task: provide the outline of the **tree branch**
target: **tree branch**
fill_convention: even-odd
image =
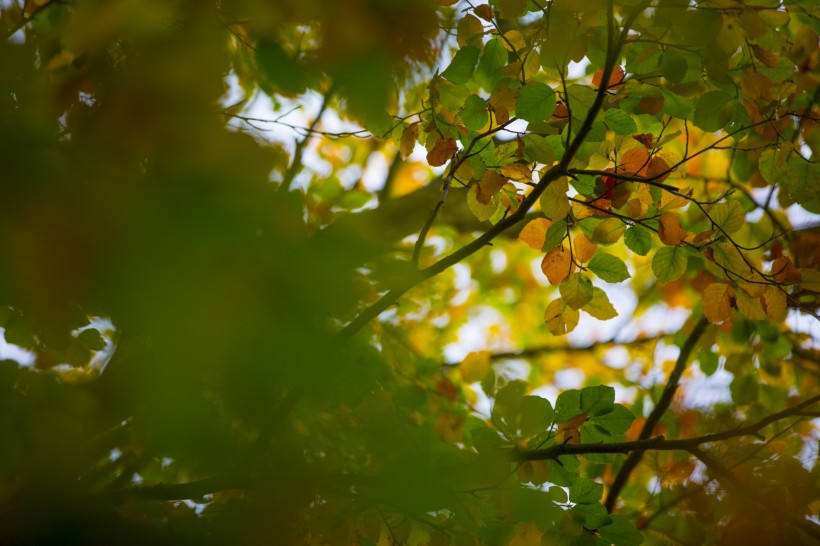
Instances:
[[[639,435],[640,441],[649,438],[660,420],[669,408],[690,355],[708,325],[706,318],[702,317],[696,324],[680,351],[675,366],[670,375],[660,399],[648,417]],[[628,481],[631,473],[639,463],[643,455],[642,451],[635,451],[624,461],[609,490],[605,502],[605,506],[608,512],[612,512],[618,497],[621,491]]]
[[[305,149],[309,141],[311,134],[320,121],[325,111],[334,92],[334,88],[332,87],[325,93],[320,107],[315,118],[308,128],[305,136],[296,145],[293,158],[291,163],[283,178],[279,191],[284,192],[289,191],[295,177],[302,167],[302,157]]]

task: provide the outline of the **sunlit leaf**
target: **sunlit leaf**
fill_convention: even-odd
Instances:
[[[601,320],[608,320],[619,315],[610,301],[605,291],[597,287],[593,287],[593,292],[591,300],[581,309],[595,318]]]
[[[547,307],[544,314],[544,321],[548,330],[554,335],[559,336],[564,335],[572,331],[577,326],[580,315],[578,311],[568,306],[564,301],[559,298],[551,302]]]
[[[556,102],[555,92],[548,85],[538,82],[533,82],[522,87],[516,103],[516,115],[520,118],[530,122],[542,121],[548,118],[552,113],[555,108]]]
[[[604,281],[612,283],[620,282],[630,277],[625,263],[619,258],[610,254],[598,252],[592,258],[589,262],[588,268]]]
[[[652,260],[652,271],[661,283],[666,283],[677,279],[684,273],[686,269],[688,259],[685,250],[680,247],[673,247],[667,246],[657,250]]]
[[[589,280],[579,273],[575,273],[570,275],[560,283],[559,288],[562,299],[573,309],[577,310],[582,308],[591,300],[593,292],[593,286]]]
[[[543,259],[541,264],[541,268],[551,284],[556,285],[561,283],[574,269],[571,254],[563,245],[558,245],[547,253]]]

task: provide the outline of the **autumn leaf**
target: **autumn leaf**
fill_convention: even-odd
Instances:
[[[713,323],[718,323],[728,319],[731,315],[733,308],[733,292],[731,288],[728,284],[720,283],[715,283],[707,286],[703,293],[702,303],[704,314],[709,321]]]
[[[493,196],[496,195],[507,182],[507,179],[503,176],[493,171],[487,170],[478,184],[478,189],[476,195],[477,201],[483,205],[489,204]]]
[[[457,145],[454,139],[441,139],[436,141],[435,146],[427,153],[427,161],[429,165],[434,167],[443,165],[450,159],[457,149]]]
[[[610,75],[607,87],[609,89],[617,88],[623,83],[625,76],[624,70],[619,66],[614,66]],[[600,68],[593,74],[592,85],[595,87],[600,87],[602,82],[604,68]]]
[[[402,133],[400,145],[400,151],[402,159],[407,159],[412,153],[416,144],[419,132],[419,123],[414,123],[406,126]]]
[[[544,240],[552,223],[551,221],[544,218],[536,218],[530,221],[518,235],[518,238],[528,244],[531,249],[540,250],[544,245]]]
[[[553,301],[547,306],[544,316],[544,321],[548,330],[555,336],[562,336],[574,330],[578,323],[580,316],[579,312],[568,305],[560,298]]]
[[[648,151],[645,147],[635,147],[630,149],[621,157],[619,165],[619,170],[626,173],[642,176],[646,176],[650,158]]]
[[[546,254],[541,263],[541,268],[551,285],[559,285],[574,269],[574,265],[572,261],[571,254],[563,245],[559,245]]]
[[[581,309],[595,318],[601,320],[608,320],[618,316],[617,310],[614,307],[607,296],[605,291],[597,287],[593,287],[593,292],[592,297],[588,303]]]
[[[462,379],[466,383],[472,383],[481,381],[490,369],[490,353],[487,351],[470,352],[460,364],[459,369]]]
[[[575,310],[580,309],[590,302],[593,294],[593,287],[590,281],[580,273],[575,273],[570,275],[561,282],[559,286],[559,291],[564,302],[570,307]]]
[[[681,227],[679,219],[677,215],[671,212],[664,212],[659,218],[659,223],[658,234],[660,239],[664,244],[672,246],[678,245],[686,238],[687,232]]]
[[[603,245],[610,245],[620,240],[626,230],[626,226],[619,218],[607,218],[598,224],[593,232],[591,239],[595,243]]]
[[[598,247],[598,245],[591,241],[583,232],[579,232],[573,239],[572,248],[576,261],[580,263],[585,263],[589,261],[595,253]]]
[[[501,167],[501,171],[508,179],[521,182],[531,182],[533,174],[529,164],[523,163],[512,163]]]

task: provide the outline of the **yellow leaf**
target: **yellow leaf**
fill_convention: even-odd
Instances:
[[[504,175],[511,180],[522,182],[532,182],[532,170],[528,164],[516,163],[501,166],[501,170]]]
[[[547,306],[544,316],[544,321],[548,329],[552,334],[557,336],[564,335],[572,331],[577,325],[580,316],[579,312],[566,305],[564,301],[559,298],[553,301]]]
[[[742,290],[738,290],[735,295],[737,308],[745,317],[751,320],[762,320],[766,318],[766,313],[763,308],[762,301],[758,298],[753,298],[744,291]]]
[[[593,317],[599,320],[608,320],[618,316],[617,311],[611,303],[603,289],[597,287],[593,287],[593,291],[592,298],[582,310],[583,310]]]
[[[685,238],[687,233],[681,226],[678,216],[671,212],[665,212],[660,216],[658,234],[661,241],[665,244],[671,246],[676,246],[682,242]]]
[[[546,232],[552,224],[550,220],[543,218],[536,218],[528,223],[520,232],[518,238],[523,241],[535,250],[541,250],[544,244]]]
[[[595,243],[606,245],[614,243],[620,240],[626,229],[625,225],[619,218],[607,218],[597,225],[593,232],[592,239]]]
[[[407,159],[408,156],[412,154],[416,144],[419,131],[419,123],[413,123],[405,128],[402,134],[400,142],[400,152],[402,159]]]
[[[485,221],[490,219],[498,208],[497,200],[492,200],[488,203],[481,203],[478,198],[479,188],[479,184],[474,184],[469,190],[467,196],[467,205],[470,210],[478,220]]]
[[[552,285],[558,285],[571,273],[574,268],[574,264],[572,263],[571,254],[563,245],[559,245],[546,254],[542,261],[541,266],[542,270]]]
[[[511,30],[504,33],[504,38],[503,42],[506,49],[512,50],[510,46],[516,51],[519,51],[527,47],[527,45],[523,35],[520,31],[516,30]]]
[[[676,193],[673,193],[665,190],[661,190],[661,196],[657,211],[665,211],[677,209],[685,206],[690,202],[682,195],[691,195],[692,191],[691,189],[683,189]]]
[[[731,316],[732,310],[732,292],[731,288],[728,284],[718,283],[714,283],[707,286],[704,290],[702,304],[704,314],[709,321],[713,323],[722,322]]]
[[[489,351],[481,351],[477,352],[472,352],[467,355],[461,363],[459,367],[462,379],[466,383],[474,383],[482,380],[490,368],[490,355]]]
[[[785,318],[786,313],[787,299],[785,292],[777,286],[772,285],[768,285],[763,295],[763,301],[767,316],[774,321],[779,321]]]
[[[568,180],[565,178],[561,178],[552,182],[544,191],[539,201],[543,212],[546,216],[555,221],[562,219],[568,214],[570,207],[569,201],[567,195],[568,189]]]
[[[814,292],[820,292],[820,271],[814,269],[802,268],[798,268],[794,271],[801,276],[799,283],[801,288]]]
[[[583,232],[579,232],[574,238],[572,248],[577,262],[581,263],[585,263],[590,260],[597,250],[598,245],[591,241]]]

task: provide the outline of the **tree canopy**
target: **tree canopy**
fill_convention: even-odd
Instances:
[[[820,4],[812,0],[301,0],[7,0],[0,2],[0,328],[0,541],[4,544],[292,544],[368,546],[810,544],[820,540],[820,352],[816,333],[820,300]]]

